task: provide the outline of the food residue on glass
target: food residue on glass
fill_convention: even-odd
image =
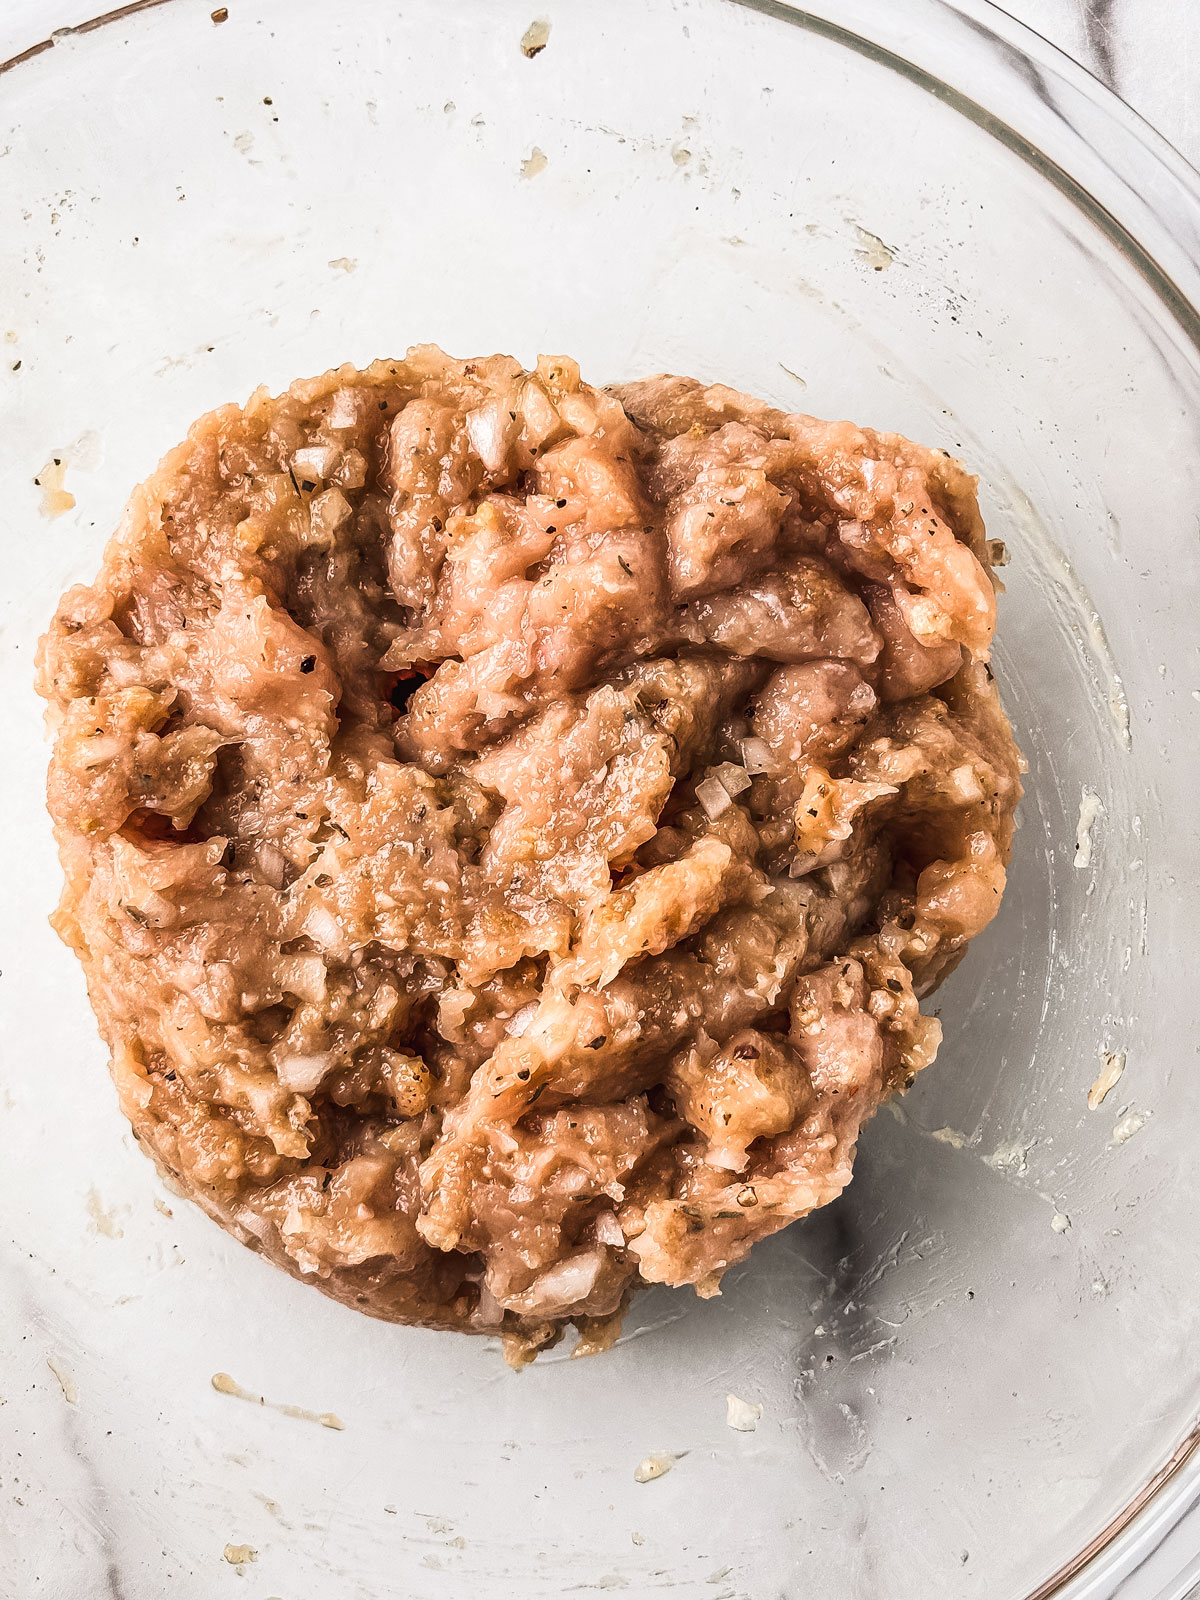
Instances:
[[[930,1131],[930,1137],[935,1140],[948,1145],[957,1150],[963,1149],[968,1142],[965,1135],[949,1126],[944,1126]]]
[[[1102,1049],[1100,1055],[1101,1070],[1089,1090],[1087,1100],[1089,1109],[1095,1110],[1102,1104],[1108,1094],[1121,1078],[1126,1067],[1126,1052],[1122,1050]]]
[[[894,263],[896,254],[895,250],[874,233],[856,224],[855,229],[860,247],[855,253],[857,257],[876,272],[884,271]]]
[[[60,1386],[64,1397],[68,1403],[73,1405],[77,1403],[79,1398],[79,1393],[77,1385],[72,1375],[60,1358],[52,1354],[46,1357],[46,1364],[57,1380]]]
[[[75,497],[63,487],[67,463],[62,456],[54,455],[34,478],[34,482],[42,491],[40,511],[43,516],[53,519],[72,509],[76,503]]]
[[[319,1412],[293,1405],[269,1401],[262,1396],[245,1389],[226,1373],[218,1372],[212,1376],[211,1385],[219,1393],[226,1394],[275,1411],[283,1415],[303,1420],[314,1421],[327,1428],[339,1431],[344,1430],[345,1423],[332,1412]]]
[[[98,1234],[111,1239],[117,1239],[123,1237],[123,1230],[117,1220],[116,1212],[107,1208],[102,1198],[93,1186],[87,1193],[87,1208],[91,1229]]]
[[[1148,1119],[1148,1113],[1142,1111],[1129,1109],[1121,1118],[1113,1129],[1111,1141],[1113,1146],[1119,1146],[1126,1142],[1142,1129]]]
[[[754,1432],[763,1414],[763,1404],[749,1402],[732,1393],[726,1395],[726,1423],[732,1430],[743,1432]]]
[[[1076,869],[1083,870],[1091,866],[1093,851],[1092,828],[1096,818],[1104,813],[1104,807],[1099,795],[1085,786],[1082,791],[1077,823],[1074,865]]]
[[[984,1158],[985,1164],[997,1171],[1011,1172],[1019,1176],[1024,1174],[1028,1169],[1028,1158],[1030,1146],[1025,1146],[1015,1141],[1007,1145],[999,1147]]]
[[[552,25],[545,19],[537,19],[528,26],[521,38],[520,47],[523,54],[527,59],[532,59],[547,47]]]

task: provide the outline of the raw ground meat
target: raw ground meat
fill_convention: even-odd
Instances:
[[[690,1286],[706,1296],[754,1244],[843,1190],[862,1122],[934,1058],[941,1028],[917,1008],[998,909],[1022,766],[987,665],[996,607],[974,481],[954,459],[889,434],[782,412],[730,389],[667,376],[596,391],[568,359],[456,361],[423,346],[403,360],[340,370],[205,416],[132,498],[94,585],[68,592],[41,647],[39,681],[56,739],[48,795],[67,884],[55,926],[81,957],[124,1112],[158,1164],[232,1234],[334,1297],[386,1319],[500,1334],[519,1361],[575,1323],[585,1350],[610,1341],[631,1290],[647,1281]]]

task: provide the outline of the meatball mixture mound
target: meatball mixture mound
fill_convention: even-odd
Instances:
[[[987,664],[996,604],[973,478],[952,458],[894,435],[784,412],[726,387],[668,375],[598,391],[567,358],[455,360],[424,346],[399,361],[342,369],[204,416],[132,498],[94,584],[69,591],[40,650],[39,681],[56,737],[48,795],[67,884],[55,925],[82,960],[125,1116],[160,1167],[232,1234],[333,1297],[386,1319],[502,1335],[517,1362],[576,1324],[584,1350],[610,1342],[632,1289],[656,1281],[710,1294],[753,1244],[840,1194],[864,1120],[934,1058],[941,1029],[918,1008],[996,912],[1005,882],[1021,764]]]

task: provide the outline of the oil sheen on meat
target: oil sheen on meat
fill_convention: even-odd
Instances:
[[[730,389],[668,375],[598,391],[567,358],[455,360],[422,346],[402,360],[340,370],[205,416],[131,499],[94,584],[67,592],[40,650],[39,677],[55,737],[48,796],[67,884],[55,925],[82,960],[124,1114],[161,1168],[235,1236],[337,1299],[387,1319],[503,1335],[518,1362],[576,1324],[585,1350],[611,1340],[632,1289],[656,1281],[709,1293],[757,1241],[836,1197],[847,1183],[862,1122],[935,1057],[941,1028],[918,1007],[998,910],[1022,767],[988,667],[996,600],[973,480],[955,460],[894,435],[784,412]]]

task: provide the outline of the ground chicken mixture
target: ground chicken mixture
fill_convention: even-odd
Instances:
[[[518,1361],[576,1324],[585,1350],[611,1340],[632,1289],[656,1281],[710,1294],[754,1243],[840,1194],[864,1119],[935,1057],[940,1024],[917,1009],[1000,905],[1021,765],[987,665],[996,605],[974,481],[955,460],[894,435],[787,413],[723,386],[666,376],[597,391],[567,358],[455,360],[424,346],[400,361],[340,370],[205,416],[132,498],[94,585],[69,591],[41,648],[39,678],[56,738],[48,793],[67,884],[55,926],[81,957],[125,1115],[161,1168],[235,1236],[336,1298],[390,1320],[501,1334]]]

